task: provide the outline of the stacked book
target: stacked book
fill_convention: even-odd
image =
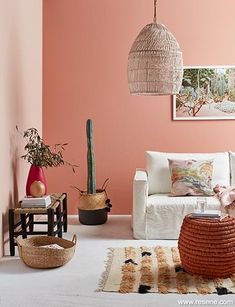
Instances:
[[[20,201],[21,207],[22,208],[47,208],[51,203],[51,199],[50,195],[45,195],[45,196],[37,198],[33,197],[25,197]]]
[[[203,217],[216,218],[220,218],[221,216],[221,211],[217,210],[206,210],[202,211],[198,210],[196,210],[190,214],[192,215],[190,216],[195,217]]]
[[[203,218],[218,219],[222,219],[226,217],[228,215],[222,214],[223,213],[219,210],[206,210],[202,211],[198,210],[195,210],[195,211],[191,213],[191,217],[194,218]]]

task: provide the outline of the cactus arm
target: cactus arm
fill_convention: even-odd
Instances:
[[[93,137],[93,124],[91,119],[88,119],[87,122],[86,126],[87,140],[87,192],[88,194],[92,194],[96,193],[96,174],[95,169],[96,171],[95,158],[94,154]]]

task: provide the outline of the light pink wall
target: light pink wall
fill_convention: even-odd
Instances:
[[[14,126],[18,125],[22,130],[32,126],[42,129],[42,0],[0,0],[0,107],[0,112],[1,116],[0,125],[0,134],[1,152],[0,167],[1,171],[0,182],[1,191],[0,214],[0,256],[2,255],[4,247],[8,248],[8,208],[14,206],[17,201],[25,195],[25,185],[28,169],[28,165],[18,157],[23,154],[23,148],[24,144]]]
[[[113,213],[130,213],[132,201],[132,180],[135,168],[145,166],[144,150],[152,150],[186,152],[202,152],[235,150],[235,140],[231,134],[235,127],[235,120],[219,121],[202,121],[176,122],[172,121],[172,97],[137,97],[129,95],[126,72],[128,52],[133,41],[142,27],[152,20],[152,0],[47,0],[44,4],[44,23],[43,128],[45,138],[51,143],[69,141],[69,148],[66,154],[66,158],[80,164],[76,176],[67,168],[49,170],[47,174],[50,191],[69,191],[69,199],[70,213],[76,213],[78,194],[69,188],[72,183],[83,189],[86,184],[86,150],[85,123],[87,118],[93,118],[95,127],[95,146],[97,166],[97,175],[99,186],[108,176],[110,180],[108,191],[114,205]],[[235,20],[234,16],[235,8],[235,0],[160,0],[158,7],[159,22],[164,23],[174,34],[182,47],[185,65],[214,65],[235,64],[235,42],[234,38]]]

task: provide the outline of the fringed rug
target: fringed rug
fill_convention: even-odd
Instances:
[[[206,279],[200,276],[191,275],[185,272],[181,265],[179,253],[177,247],[128,247],[124,248],[109,248],[108,258],[105,271],[102,276],[100,283],[99,291],[111,292],[130,293],[136,292],[137,293],[180,293],[185,294],[189,293],[208,294],[210,293],[225,294],[235,293],[235,274],[225,279]]]

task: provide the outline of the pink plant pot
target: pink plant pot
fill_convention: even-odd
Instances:
[[[46,180],[43,169],[42,167],[31,165],[28,176],[26,186],[26,195],[28,196],[32,196],[30,192],[30,188],[31,184],[35,181],[41,181],[45,186],[45,194],[47,194],[47,185]]]

